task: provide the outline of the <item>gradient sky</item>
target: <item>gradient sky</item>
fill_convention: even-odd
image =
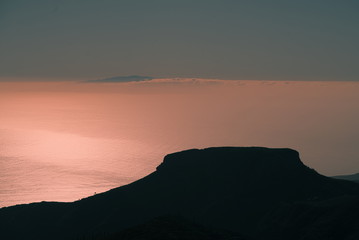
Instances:
[[[142,75],[158,77],[198,77],[232,79],[301,80],[359,80],[359,70],[357,66],[359,54],[359,1],[355,0],[304,0],[298,1],[236,0],[182,0],[178,1],[164,0],[96,0],[0,0],[0,78],[85,78],[92,79],[122,75]]]

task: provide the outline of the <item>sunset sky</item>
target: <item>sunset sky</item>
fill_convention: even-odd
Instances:
[[[196,77],[230,79],[279,80],[358,80],[359,74],[358,62],[359,50],[358,46],[359,38],[359,2],[355,0],[336,1],[332,0],[304,0],[300,1],[274,0],[226,0],[222,1],[204,0],[151,0],[102,0],[61,0],[1,0],[0,5],[0,78],[77,78],[94,79],[122,75],[141,75],[157,77]]]

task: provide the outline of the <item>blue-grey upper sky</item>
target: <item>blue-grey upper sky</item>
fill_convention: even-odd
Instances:
[[[0,0],[0,77],[41,77],[82,78],[95,79],[114,76],[139,75],[158,77],[194,77],[236,79],[299,80],[359,80],[359,0],[281,0],[156,0]]]

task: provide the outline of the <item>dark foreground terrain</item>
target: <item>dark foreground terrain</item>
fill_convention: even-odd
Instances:
[[[15,206],[0,209],[0,239],[94,239],[98,240],[139,239],[268,239],[319,240],[324,239],[359,240],[359,183],[326,177],[305,166],[300,160],[298,152],[290,149],[272,149],[256,147],[243,148],[239,147],[224,147],[222,148],[194,149],[167,155],[155,172],[131,184],[72,203],[56,203],[46,202]]]

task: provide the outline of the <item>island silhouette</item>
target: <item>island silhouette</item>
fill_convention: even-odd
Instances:
[[[167,155],[154,172],[143,178],[130,184],[71,203],[43,202],[12,206],[0,209],[0,239],[95,239],[99,240],[132,239],[277,239],[319,240],[324,239],[352,240],[359,239],[359,184],[355,182],[323,176],[302,163],[296,150],[284,148],[279,149],[259,147],[216,147],[203,149],[192,149]]]

